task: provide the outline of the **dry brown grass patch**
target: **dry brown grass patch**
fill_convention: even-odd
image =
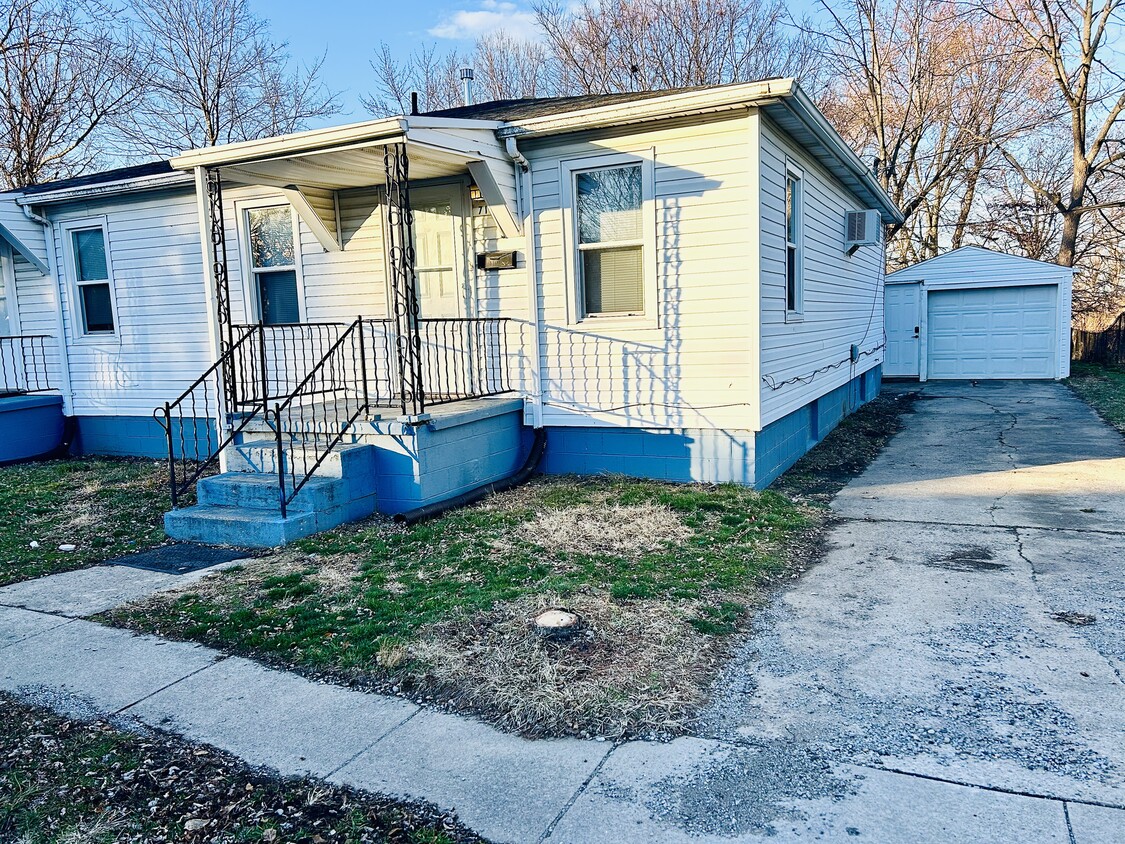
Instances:
[[[519,526],[517,533],[521,538],[551,551],[573,552],[584,554],[605,554],[631,558],[662,549],[671,544],[692,537],[692,532],[669,507],[651,503],[625,505],[603,502],[546,510]]]
[[[716,640],[698,632],[686,621],[697,608],[693,602],[642,601],[614,602],[607,596],[578,595],[565,599],[550,594],[520,599],[473,618],[435,625],[409,646],[410,656],[424,666],[418,682],[423,689],[447,700],[454,708],[479,713],[500,727],[531,736],[578,734],[618,737],[627,734],[667,734],[680,732],[706,694],[699,679],[710,671],[717,654]],[[549,641],[533,629],[533,618],[549,607],[564,607],[580,615],[582,630],[567,641]]]

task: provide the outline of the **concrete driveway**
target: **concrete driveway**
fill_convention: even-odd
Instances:
[[[712,813],[729,817],[725,835],[762,833],[772,838],[953,842],[1125,842],[1125,491],[1125,440],[1060,384],[1028,383],[927,383],[902,431],[865,473],[844,489],[832,505],[842,520],[831,534],[828,557],[775,599],[758,620],[758,631],[724,678],[701,731],[712,738],[745,743],[757,759],[769,758],[773,779],[763,796],[735,786]],[[720,775],[710,787],[739,779],[738,770]]]

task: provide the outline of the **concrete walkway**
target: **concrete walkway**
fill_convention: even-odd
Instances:
[[[721,681],[697,736],[663,744],[520,740],[480,724],[406,702],[317,683],[205,648],[108,628],[79,618],[162,587],[169,576],[101,568],[0,589],[0,688],[76,714],[115,714],[208,742],[286,774],[305,773],[455,809],[466,824],[496,842],[838,841],[1123,844],[1125,836],[1125,443],[1058,384],[983,385],[932,385],[884,454],[836,499],[841,517],[827,558],[765,608],[748,643]],[[1063,611],[1095,616],[1095,623],[1076,627],[1050,616]],[[92,601],[89,577],[116,584]]]

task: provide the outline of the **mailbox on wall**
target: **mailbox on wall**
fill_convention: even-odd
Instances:
[[[483,270],[494,270],[515,269],[517,254],[515,251],[506,251],[502,252],[490,252],[478,253],[477,258],[477,268]]]

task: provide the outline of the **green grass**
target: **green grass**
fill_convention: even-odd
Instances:
[[[806,514],[782,495],[734,486],[686,486],[622,479],[555,479],[538,481],[487,506],[460,509],[402,531],[379,521],[340,529],[296,542],[301,555],[295,568],[246,584],[246,572],[236,569],[219,574],[207,592],[190,592],[163,606],[144,605],[111,614],[110,620],[310,668],[372,671],[382,652],[412,640],[423,627],[535,594],[607,593],[618,602],[641,599],[700,603],[703,608],[692,624],[713,636],[731,632],[746,607],[732,596],[750,594],[759,582],[783,567],[782,543],[810,526]],[[691,531],[690,537],[635,556],[546,549],[520,534],[519,527],[544,511],[598,502],[613,505],[658,504],[670,508]],[[317,574],[332,559],[355,560],[354,578],[338,591],[322,589]]]
[[[168,508],[165,493],[166,478],[162,464],[149,460],[90,458],[38,462],[0,467],[0,585],[88,566],[132,551],[142,550],[163,543],[162,514]],[[57,550],[61,544],[74,544],[78,548],[71,553]]]
[[[329,841],[345,844],[447,844],[480,840],[455,825],[444,831],[447,820],[433,811],[309,779],[276,779],[212,748],[200,747],[163,734],[123,732],[104,722],[79,722],[0,696],[0,840],[32,844],[116,844],[120,842],[175,841],[215,843]],[[192,819],[207,823],[200,831],[187,828]]]
[[[1067,383],[1075,390],[1079,396],[1093,407],[1108,421],[1120,430],[1125,432],[1125,365],[1103,365],[1074,362],[1072,366],[1071,376]]]

